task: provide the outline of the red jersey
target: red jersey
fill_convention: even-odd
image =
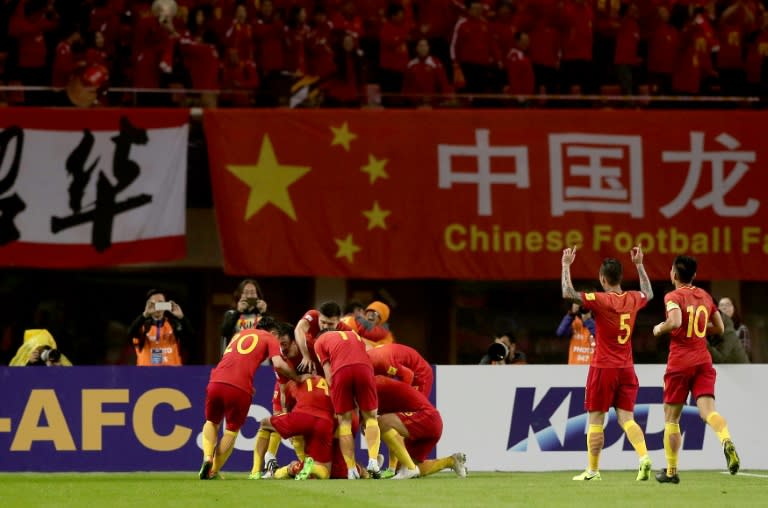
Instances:
[[[593,293],[581,292],[582,308],[591,310],[594,316],[596,331],[596,346],[591,365],[598,368],[617,368],[630,367],[634,365],[633,361],[631,337],[638,311],[647,305],[648,300],[645,294],[639,291],[627,291],[619,294],[613,292]]]
[[[314,349],[321,364],[329,361],[331,368],[331,375],[335,374],[340,368],[351,365],[360,364],[371,365],[371,361],[366,352],[364,343],[361,337],[354,332],[350,331],[333,331],[324,333],[315,340]]]
[[[334,420],[334,411],[329,392],[329,388],[325,379],[319,376],[312,376],[311,378],[307,378],[304,382],[298,383],[291,381],[286,386],[286,406],[290,411],[310,414],[314,416],[332,421]]]
[[[305,313],[305,315],[301,318],[305,320],[309,323],[309,329],[307,332],[307,339],[311,335],[313,339],[318,336],[320,332],[319,317],[319,313],[316,309],[312,309]],[[335,330],[344,331],[350,331],[352,330],[349,326],[344,323],[340,321]]]
[[[429,56],[425,59],[416,58],[410,61],[406,70],[404,78],[403,93],[410,94],[422,94],[426,95],[439,94],[449,94],[452,90],[442,64],[437,58]]]
[[[378,414],[382,414],[402,412],[414,412],[432,410],[436,410],[427,398],[421,393],[405,383],[383,376],[375,375],[377,393],[379,401],[378,410]]]
[[[666,312],[676,308],[680,310],[682,315],[681,326],[670,333],[670,350],[667,365],[667,371],[673,371],[682,370],[692,366],[712,362],[711,356],[707,348],[706,336],[707,332],[707,325],[713,313],[718,311],[711,296],[703,289],[693,286],[683,286],[665,295],[664,299]]]
[[[427,380],[431,387],[433,376],[432,369],[429,363],[414,349],[406,345],[393,343],[378,346],[368,350],[367,353],[373,365],[375,375],[383,375],[398,378],[408,385],[417,386],[423,386]]]
[[[280,346],[276,337],[265,330],[247,329],[240,332],[234,336],[225,350],[221,360],[211,373],[209,382],[218,382],[232,385],[251,394],[254,392],[253,385],[253,379],[255,372],[264,360],[281,355]]]

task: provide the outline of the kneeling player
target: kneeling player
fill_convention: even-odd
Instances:
[[[298,383],[289,382],[286,386],[286,398],[289,412],[263,419],[256,445],[256,454],[262,457],[266,450],[268,439],[261,437],[268,431],[276,431],[283,438],[298,436],[304,436],[306,456],[302,470],[296,475],[296,479],[306,479],[310,475],[322,479],[329,479],[332,456],[332,447],[334,427],[333,407],[330,398],[327,384],[324,378],[317,376],[311,376]]]
[[[439,412],[425,396],[405,383],[383,376],[376,376],[376,382],[380,414],[378,418],[382,439],[388,446],[391,453],[395,454],[401,466],[399,472],[391,479],[408,479],[432,474],[447,468],[452,468],[459,477],[466,477],[466,456],[462,453],[456,453],[451,456],[427,461],[427,456],[436,445],[442,434],[443,423]]]

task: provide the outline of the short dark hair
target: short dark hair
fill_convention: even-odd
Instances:
[[[600,268],[600,273],[610,285],[617,285],[621,283],[623,274],[623,268],[621,262],[613,257],[604,259]]]
[[[268,315],[263,315],[259,320],[255,327],[256,329],[269,331],[271,332],[278,329],[280,323],[272,316]]]
[[[318,311],[321,314],[326,317],[332,318],[333,317],[341,317],[341,309],[338,303],[334,301],[326,301],[319,306]]]
[[[356,300],[351,300],[344,306],[344,314],[349,314],[353,313],[358,309],[365,310],[365,306],[360,301]]]
[[[499,330],[495,332],[494,332],[493,336],[494,340],[499,339],[505,336],[509,337],[509,342],[515,345],[516,341],[516,340],[515,336],[513,332],[508,330]]]
[[[160,294],[167,300],[168,298],[166,291],[158,288],[154,288],[149,290],[146,294],[146,298],[147,300],[151,297],[155,295]]]
[[[697,270],[697,262],[695,258],[688,256],[681,255],[676,257],[673,264],[674,270],[677,275],[679,281],[686,284],[692,282]]]
[[[276,331],[275,335],[278,337],[284,336],[284,335],[288,337],[290,341],[294,341],[295,339],[294,327],[291,323],[284,322],[277,323]]]

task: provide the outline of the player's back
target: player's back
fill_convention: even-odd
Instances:
[[[316,416],[333,420],[334,411],[329,392],[329,388],[325,379],[317,375],[306,378],[303,382],[290,382],[286,395],[292,400],[286,404],[293,411],[308,413]]]
[[[621,293],[607,292],[581,293],[583,308],[591,310],[594,318],[596,331],[596,346],[592,361],[593,366],[603,368],[617,368],[633,366],[632,347],[631,339],[638,311],[644,307],[648,301],[644,293],[637,291],[626,291]]]
[[[336,372],[340,368],[350,365],[359,364],[371,365],[371,361],[366,352],[364,343],[359,335],[352,331],[326,331],[321,334],[315,342],[314,346],[318,357],[323,364],[326,360],[330,362],[332,372]]]
[[[398,362],[414,371],[417,377],[427,376],[432,374],[432,367],[416,349],[406,345],[397,343],[390,344],[391,349],[392,347],[394,357]]]
[[[707,332],[707,325],[712,315],[717,309],[710,294],[701,288],[693,286],[682,286],[665,295],[665,307],[667,312],[678,307],[681,313],[681,326],[670,333],[670,351],[668,361],[668,368],[675,369],[711,362],[711,356],[707,348],[706,336]]]
[[[253,379],[255,372],[263,361],[274,356],[280,356],[280,347],[276,338],[270,333],[264,330],[246,329],[236,334],[231,340],[218,364],[211,373],[210,381],[230,384],[249,392],[253,393]]]
[[[428,410],[435,410],[431,403],[423,394],[407,384],[385,376],[375,375],[376,387],[379,401],[378,414],[401,412],[414,412]]]

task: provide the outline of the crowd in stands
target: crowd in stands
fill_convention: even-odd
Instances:
[[[763,95],[768,88],[768,0],[466,0],[401,0],[401,4],[380,0],[48,0],[3,0],[0,4],[0,81],[7,85],[64,87],[73,74],[84,67],[104,68],[110,87],[197,89],[203,92],[203,105],[278,105],[302,89],[301,102],[320,97],[328,105],[358,105],[371,84],[385,96],[449,95],[455,92],[499,94],[600,94]]]

